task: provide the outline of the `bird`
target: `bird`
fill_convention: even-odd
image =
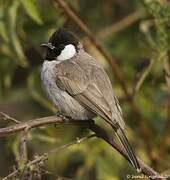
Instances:
[[[86,52],[82,44],[78,38],[71,32],[63,28],[60,28],[54,32],[49,39],[48,43],[45,43],[41,45],[46,50],[43,64],[41,68],[41,79],[43,86],[43,88],[49,98],[54,104],[58,109],[60,113],[64,116],[69,117],[74,120],[88,120],[93,118],[98,115],[110,125],[115,133],[118,139],[125,151],[133,167],[139,172],[141,171],[140,165],[132,148],[124,132],[125,127],[125,123],[123,117],[122,111],[118,100],[113,91],[111,82],[107,74],[104,69],[99,63],[96,59]]]

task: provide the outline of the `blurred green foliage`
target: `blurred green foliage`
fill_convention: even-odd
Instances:
[[[96,39],[116,58],[121,70],[122,70],[129,89],[133,91],[143,75],[146,71],[146,76],[139,86],[134,98],[134,100],[142,114],[144,123],[149,127],[152,142],[150,142],[152,158],[148,153],[145,143],[148,140],[143,138],[139,132],[139,125],[137,117],[134,116],[121,88],[118,81],[113,77],[110,69],[100,53],[97,53],[92,43],[86,40],[85,36],[53,0],[0,0],[0,110],[22,121],[37,117],[50,115],[58,111],[51,103],[44,94],[41,89],[40,74],[40,70],[44,54],[40,48],[40,44],[47,42],[50,35],[58,28],[63,26],[77,34],[84,44],[87,50],[103,63],[113,82],[115,92],[122,100],[122,106],[126,122],[132,128],[127,130],[127,134],[137,154],[146,162],[159,171],[163,171],[170,166],[170,144],[169,133],[165,132],[170,125],[168,114],[170,110],[170,103],[169,93],[170,91],[166,85],[165,76],[163,68],[163,61],[169,54],[170,4],[165,0],[145,0],[141,1],[135,0],[99,0],[95,1],[85,0],[66,1],[91,30],[96,35]],[[45,165],[46,169],[54,174],[76,179],[97,179],[101,180],[126,179],[126,174],[135,173],[128,163],[115,151],[105,143],[98,139],[93,139],[67,149],[49,158]],[[56,147],[62,144],[65,144],[78,137],[88,134],[86,130],[71,126],[56,126],[58,127],[39,128],[30,132],[28,138],[28,146],[29,158],[32,159],[36,153],[40,154]],[[5,176],[16,162],[19,151],[19,142],[22,134],[17,134],[0,140],[0,176]],[[111,33],[103,38],[97,36],[99,32],[113,24],[119,22],[123,18],[135,11],[139,11],[141,15],[135,22],[115,33]],[[55,179],[53,175],[48,174],[45,177],[49,179]],[[104,125],[102,121],[98,118],[97,123]],[[1,123],[3,128],[8,123]]]

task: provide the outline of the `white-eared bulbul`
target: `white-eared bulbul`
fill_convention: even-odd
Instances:
[[[59,29],[59,30],[53,33],[47,44],[42,44],[42,46],[46,46],[47,50],[46,56],[41,70],[41,77],[45,91],[46,91],[49,97],[58,108],[60,113],[75,120],[87,120],[92,118],[98,115],[102,117],[105,121],[111,125],[119,140],[123,146],[132,165],[136,168],[139,173],[140,167],[137,159],[124,133],[125,124],[122,116],[122,112],[117,99],[113,92],[111,83],[108,76],[101,65],[91,56],[84,50],[82,45],[76,37],[71,33],[63,29]]]

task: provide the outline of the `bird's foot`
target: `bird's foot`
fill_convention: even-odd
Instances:
[[[60,118],[65,122],[69,122],[69,118],[59,112],[58,113],[57,111],[56,116]],[[57,129],[58,128],[56,123],[55,125],[54,123],[54,127]]]
[[[68,121],[70,119],[68,117],[59,112],[57,112],[56,116],[57,116],[64,120],[64,121]]]

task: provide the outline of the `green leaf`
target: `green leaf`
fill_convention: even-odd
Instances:
[[[23,8],[24,8],[26,12],[30,17],[31,18],[37,23],[40,25],[43,23],[37,7],[36,4],[37,3],[33,0],[20,0],[21,4],[22,2]]]
[[[0,35],[5,42],[8,42],[9,40],[6,32],[4,23],[0,21]]]
[[[13,3],[10,7],[8,13],[9,24],[8,22],[9,29],[9,33],[12,45],[18,57],[18,60],[17,58],[19,65],[20,65],[24,67],[27,67],[28,65],[28,63],[24,54],[23,49],[22,47],[19,39],[16,32],[16,25],[17,13],[19,5],[19,2],[17,1],[13,1]]]
[[[4,7],[2,6],[0,6],[0,35],[5,42],[8,42],[9,41],[6,29],[5,30],[4,16],[4,12],[5,14],[4,9]]]

